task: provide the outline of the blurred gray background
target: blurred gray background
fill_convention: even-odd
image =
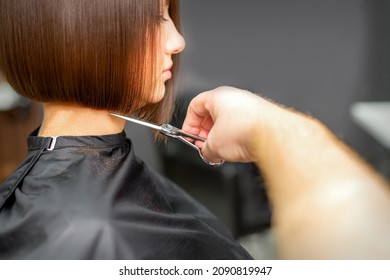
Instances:
[[[350,109],[352,104],[359,101],[390,101],[390,95],[390,2],[385,0],[189,0],[182,0],[181,4],[183,28],[187,46],[182,56],[182,78],[179,90],[182,99],[221,85],[230,85],[260,93],[278,102],[314,116],[322,121],[340,138],[351,146],[385,175],[389,176],[389,151],[351,119]],[[153,155],[153,149],[142,150],[137,148],[138,152],[154,164],[156,159]],[[158,160],[155,167],[160,168]]]

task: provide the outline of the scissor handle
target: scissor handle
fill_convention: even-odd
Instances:
[[[216,163],[211,162],[204,158],[200,148],[195,145],[195,144],[185,139],[183,136],[196,140],[198,140],[204,142],[207,140],[198,136],[187,133],[169,124],[164,124],[160,126],[163,129],[159,132],[164,135],[175,138],[189,146],[198,151],[200,158],[207,164],[214,167],[217,167],[223,164],[225,161],[221,160],[220,162]]]
[[[200,148],[197,148],[197,149],[199,153],[200,158],[207,164],[213,167],[218,167],[225,163],[224,159],[223,161],[222,159],[221,161],[216,163],[208,161],[209,160],[205,159],[202,153]]]
[[[221,160],[220,162],[216,163],[211,162],[206,159],[203,155],[200,148],[193,143],[187,140],[183,137],[181,136],[177,136],[179,137],[174,137],[177,139],[191,147],[198,151],[199,155],[202,160],[202,161],[211,166],[216,167],[220,166],[226,161]]]
[[[161,131],[160,131],[163,135],[170,136],[175,138],[181,136],[183,136],[191,139],[200,141],[205,142],[206,140],[206,139],[186,132],[180,129],[169,124],[162,124],[161,127]]]

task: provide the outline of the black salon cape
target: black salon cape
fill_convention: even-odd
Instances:
[[[250,255],[236,242],[225,228],[210,212],[171,182],[157,173],[150,170],[134,154],[131,143],[124,133],[102,136],[60,137],[56,139],[33,136],[28,137],[29,154],[27,158],[8,180],[0,186],[0,259],[251,259]]]

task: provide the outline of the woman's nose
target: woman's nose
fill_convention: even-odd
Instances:
[[[185,47],[185,41],[183,37],[178,31],[172,21],[168,28],[167,33],[167,39],[165,44],[165,48],[166,52],[168,55],[175,54],[179,53],[183,51]]]

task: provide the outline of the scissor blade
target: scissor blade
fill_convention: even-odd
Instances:
[[[142,125],[160,131],[162,130],[162,128],[161,126],[150,123],[136,119],[128,117],[127,117],[113,113],[109,113],[112,115],[116,117],[124,119],[128,121]]]

